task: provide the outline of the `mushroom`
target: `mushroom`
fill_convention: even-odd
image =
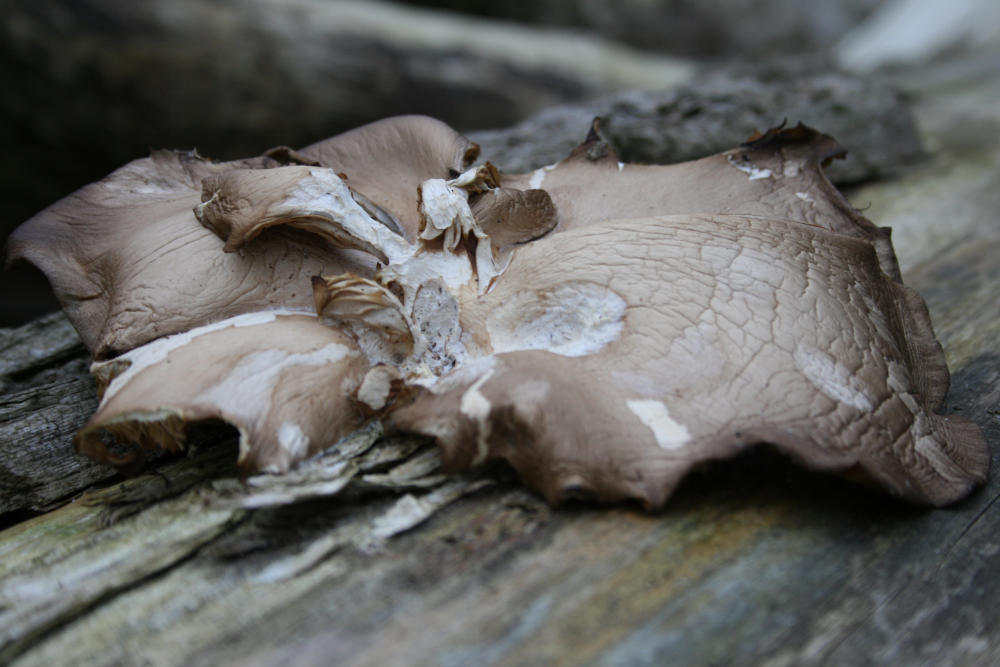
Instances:
[[[185,329],[174,296],[147,291],[124,336],[120,316],[82,320],[97,352],[147,344],[94,369],[111,380],[96,416],[80,434],[80,449],[109,459],[100,434],[108,431],[147,446],[178,447],[183,423],[204,418],[225,419],[241,429],[241,458],[249,468],[282,470],[349,431],[363,415],[436,439],[452,471],[503,458],[552,503],[583,497],[606,503],[635,498],[651,509],[662,505],[687,471],[704,461],[725,458],[757,443],[770,443],[808,466],[859,475],[910,501],[939,505],[959,499],[985,478],[989,457],[979,428],[958,417],[937,415],[947,390],[948,373],[922,299],[902,283],[888,234],[861,216],[822,175],[821,163],[844,153],[833,139],[805,127],[775,128],[724,154],[672,166],[623,165],[600,139],[598,125],[568,159],[528,174],[502,175],[487,162],[466,170],[476,148],[435,120],[407,117],[383,121],[297,152],[283,149],[253,161],[218,165],[170,153],[168,201],[151,192],[148,205],[171,214],[130,228],[131,239],[158,229],[180,246],[188,236],[213,247],[198,266],[179,267],[168,250],[144,244],[142,278],[194,282],[222,261],[242,278],[237,299],[231,282],[192,304],[218,310],[187,317],[189,332],[152,340]],[[110,246],[110,233],[94,231],[102,202],[89,195],[56,204],[19,230],[14,254],[38,262],[63,295],[89,293],[73,283],[88,275],[69,251],[56,262],[36,247],[43,231],[58,230],[62,249],[81,245],[70,232],[72,205],[86,201],[84,232],[102,239],[102,253],[85,256],[89,266],[130,251]],[[109,303],[126,303],[139,284],[124,264],[93,292]],[[263,386],[239,415],[213,386]],[[297,309],[307,279],[317,317],[267,313],[276,303]],[[299,271],[263,273],[258,267],[275,265],[275,256],[299,258]],[[99,185],[106,192],[141,169],[135,162]],[[267,320],[255,335],[238,317]],[[284,361],[274,366],[256,362],[272,353]],[[179,200],[195,211],[180,215]]]
[[[371,225],[372,216],[354,197],[352,191],[333,169],[308,166],[288,166],[274,169],[235,169],[203,180],[202,203],[193,208],[195,215],[201,223],[225,241],[224,252],[238,251],[268,228],[279,226],[298,228],[321,236],[334,247],[351,248],[366,252],[383,262],[388,262],[388,253],[396,257],[409,246],[399,229],[383,225]]]
[[[463,327],[476,332],[489,355],[444,377],[390,417],[397,428],[433,436],[442,447],[445,465],[457,471],[493,458],[504,458],[551,502],[584,495],[606,503],[634,497],[650,507],[661,506],[684,473],[703,461],[730,457],[749,445],[768,442],[814,468],[858,471],[910,501],[942,505],[963,496],[984,476],[988,460],[979,430],[963,419],[939,416],[920,388],[937,368],[920,357],[911,342],[920,332],[905,290],[882,273],[874,248],[864,242],[789,220],[730,214],[617,219],[549,236],[521,249],[491,293],[461,304]]]
[[[144,448],[177,451],[183,447],[189,426],[206,421],[223,421],[239,431],[239,463],[243,469],[285,473],[292,464],[322,450],[362,423],[361,414],[349,396],[358,389],[368,365],[351,338],[319,323],[315,315],[278,311],[245,314],[152,341],[109,361],[95,363],[93,371],[99,381],[101,400],[96,413],[80,431],[75,440],[78,450],[96,459],[120,465],[134,460],[137,450],[117,454],[107,448],[106,434],[114,435],[117,442],[134,443]]]
[[[201,204],[203,189],[232,171],[263,170],[311,161],[333,173],[344,170],[343,160],[353,160],[352,182],[370,194],[357,196],[384,219],[398,220],[402,229],[417,227],[415,185],[428,178],[445,177],[461,170],[479,149],[439,121],[418,116],[389,119],[337,136],[298,152],[276,149],[261,158],[217,163],[190,152],[155,151],[149,158],[137,160],[50,206],[14,231],[8,242],[7,262],[28,261],[44,271],[66,313],[88,348],[98,359],[109,358],[154,339],[243,313],[280,308],[311,309],[313,298],[307,279],[314,274],[344,271],[371,276],[377,261],[368,253],[318,246],[312,237],[289,229],[274,232],[269,239],[259,239],[252,252],[224,253],[219,239],[195,217],[193,209]],[[233,202],[237,211],[245,202]]]
[[[420,219],[414,194],[421,183],[427,179],[453,177],[464,171],[479,154],[479,146],[457,133],[445,123],[425,116],[400,116],[377,121],[300,150],[300,154],[345,175],[346,181],[357,195],[381,211],[397,225],[408,240],[415,239]]]

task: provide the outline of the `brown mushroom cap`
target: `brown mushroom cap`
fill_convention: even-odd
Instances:
[[[661,505],[686,471],[699,462],[731,456],[748,445],[769,441],[814,468],[845,470],[856,467],[905,499],[943,505],[964,495],[985,477],[989,457],[979,430],[962,419],[933,415],[934,404],[918,392],[915,362],[908,353],[904,295],[882,270],[871,244],[820,228],[780,219],[727,215],[612,220],[549,236],[519,249],[503,280],[489,294],[462,304],[463,327],[479,331],[497,354],[446,377],[392,417],[396,427],[437,437],[453,470],[491,458],[505,458],[550,501],[585,494],[607,503],[634,496],[652,508]]]
[[[409,244],[401,235],[375,220],[355,199],[350,189],[332,169],[307,166],[288,166],[269,169],[236,169],[203,179],[202,203],[193,209],[198,220],[226,242],[224,252],[235,252],[257,237],[267,228],[285,225],[318,235],[335,247],[361,250],[386,263],[391,255],[405,252]]]
[[[554,229],[558,221],[556,208],[547,191],[537,189],[521,190],[510,188],[497,188],[477,195],[470,203],[471,210],[482,231],[488,236],[494,249],[499,250],[515,245],[526,243],[545,235]]]
[[[420,223],[416,193],[419,185],[430,178],[449,179],[464,171],[479,153],[479,147],[439,120],[423,116],[399,116],[375,122],[301,149],[300,154],[344,175],[350,188],[390,215],[400,226],[408,240],[414,242]]]
[[[360,424],[362,417],[349,397],[360,383],[369,366],[350,337],[320,324],[315,316],[264,312],[247,314],[150,343],[106,363],[115,366],[97,411],[75,438],[79,451],[100,460],[119,464],[125,461],[107,451],[103,434],[112,433],[122,444],[175,451],[183,448],[185,432],[192,423],[217,419],[235,426],[240,432],[240,465],[248,470],[286,471],[293,464],[333,444]]]
[[[178,447],[188,422],[220,418],[240,428],[245,466],[281,470],[342,435],[365,414],[386,417],[399,428],[436,437],[451,468],[465,468],[494,457],[506,459],[551,502],[584,495],[607,503],[630,497],[657,508],[691,466],[767,441],[814,468],[859,472],[908,500],[938,505],[957,500],[985,478],[989,456],[979,428],[957,417],[936,415],[947,391],[948,371],[921,298],[902,284],[888,233],[861,216],[822,175],[821,163],[843,152],[833,139],[802,126],[771,130],[724,154],[673,166],[623,165],[593,135],[565,161],[524,175],[501,175],[488,163],[462,174],[476,147],[436,120],[407,116],[375,123],[294,153],[284,149],[253,160],[218,165],[188,154],[162,153],[127,166],[40,213],[12,236],[10,256],[35,262],[47,273],[86,343],[101,357],[158,339],[94,369],[107,388],[98,413],[79,435],[80,450],[110,461],[101,434],[108,431],[145,446]],[[325,317],[255,312],[312,304]]]
[[[48,207],[15,230],[8,243],[8,261],[25,260],[37,265],[47,276],[55,292],[85,344],[97,358],[105,358],[161,337],[242,313],[277,308],[311,309],[312,299],[309,276],[324,272],[352,271],[363,275],[372,273],[375,261],[366,254],[318,247],[313,240],[287,233],[276,243],[260,243],[252,254],[223,254],[221,240],[198,222],[192,210],[200,201],[203,180],[236,168],[264,168],[278,164],[266,158],[218,164],[190,153],[157,151],[149,158],[137,160]]]
[[[504,176],[503,187],[543,187],[550,195],[559,215],[555,234],[612,219],[684,214],[741,214],[788,220],[864,240],[875,248],[881,270],[897,285],[918,392],[937,410],[947,393],[949,377],[942,350],[934,335],[927,308],[918,294],[903,285],[888,229],[878,227],[861,215],[824,175],[822,165],[846,152],[833,138],[800,124],[792,129],[776,128],[750,138],[746,144],[721,154],[679,164],[654,166],[623,164],[601,143],[595,123],[586,141],[564,161],[526,174]]]
[[[846,153],[833,138],[802,125],[790,129],[776,128],[735,149],[701,159],[670,165],[623,164],[605,145],[595,152],[600,140],[595,131],[565,160],[527,174],[504,175],[502,186],[517,188],[541,188],[549,193],[559,213],[559,232],[615,217],[626,218],[695,213],[732,213],[784,218],[871,240],[886,234],[859,214],[823,174],[821,165]]]

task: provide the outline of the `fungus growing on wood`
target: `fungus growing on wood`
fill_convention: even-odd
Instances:
[[[314,315],[284,311],[245,314],[158,339],[108,361],[95,363],[93,371],[100,383],[101,402],[96,413],[81,430],[76,439],[78,450],[104,462],[123,464],[132,461],[135,451],[119,456],[108,450],[104,433],[145,448],[176,451],[182,447],[189,425],[206,421],[224,421],[239,430],[239,463],[244,469],[284,472],[294,463],[321,450],[361,424],[361,414],[349,396],[356,391],[368,366],[351,337],[319,323]]]
[[[502,458],[553,504],[573,497],[613,502],[631,498],[658,508],[690,468],[768,442],[810,467],[860,475],[913,502],[941,505],[962,497],[986,477],[988,454],[979,428],[958,417],[937,415],[947,391],[948,372],[921,297],[902,284],[889,236],[858,213],[823,176],[820,164],[843,153],[834,140],[803,126],[769,131],[726,153],[679,165],[647,166],[620,164],[594,129],[567,160],[526,174],[500,174],[488,161],[468,169],[477,149],[438,121],[405,116],[367,126],[296,153],[282,148],[255,160],[217,164],[186,154],[156,154],[74,194],[25,224],[12,238],[12,257],[29,259],[46,272],[85,341],[99,357],[121,354],[94,367],[108,385],[97,414],[78,436],[80,450],[108,458],[103,432],[146,447],[181,447],[184,423],[207,418],[227,420],[241,431],[241,460],[248,468],[281,471],[351,431],[364,416],[435,439],[451,471]],[[317,316],[268,312],[309,305]]]
[[[265,157],[217,163],[190,152],[155,151],[149,158],[137,160],[48,207],[16,230],[8,240],[7,261],[27,260],[42,270],[87,347],[98,359],[110,358],[156,338],[243,313],[280,308],[311,310],[313,299],[309,281],[311,275],[345,271],[371,276],[378,260],[365,252],[332,251],[296,230],[276,230],[268,241],[256,244],[252,252],[224,253],[215,234],[223,231],[202,225],[195,215],[207,186],[233,171],[262,170],[314,161],[335,174],[344,173],[370,194],[358,196],[383,219],[416,229],[415,185],[429,178],[443,178],[463,169],[476,152],[475,146],[442,123],[424,117],[401,117],[386,120],[334,137],[297,153],[286,149],[270,151]],[[415,184],[411,189],[391,170],[398,165]],[[361,155],[355,171],[346,170],[341,161]],[[413,205],[402,193],[410,190]],[[246,203],[238,200],[234,214]],[[373,165],[387,165],[383,172]]]

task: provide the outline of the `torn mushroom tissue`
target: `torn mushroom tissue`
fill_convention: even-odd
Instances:
[[[842,152],[833,139],[803,126],[769,131],[726,153],[679,165],[624,167],[610,150],[595,150],[597,127],[567,159],[527,174],[502,174],[486,161],[469,168],[479,149],[437,120],[413,116],[382,120],[289,155],[217,164],[192,154],[160,152],[131,164],[36,215],[11,236],[10,259],[25,259],[45,271],[81,335],[96,354],[121,353],[93,366],[104,392],[97,412],[76,438],[80,451],[119,464],[102,433],[142,448],[180,449],[188,424],[207,419],[227,420],[240,431],[240,463],[248,469],[280,472],[338,440],[373,415],[396,429],[435,438],[447,468],[456,470],[501,457],[553,504],[582,494],[605,503],[634,498],[651,508],[660,506],[691,467],[766,441],[810,467],[860,474],[909,501],[939,505],[959,499],[986,477],[988,458],[980,429],[960,417],[938,415],[947,385],[947,368],[920,298],[901,284],[888,234],[855,211],[821,173],[820,162]],[[200,289],[150,291],[148,285],[187,285],[194,280]]]

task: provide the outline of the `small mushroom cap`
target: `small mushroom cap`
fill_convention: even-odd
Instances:
[[[361,250],[386,263],[393,256],[407,252],[409,244],[404,238],[372,217],[355,199],[350,189],[332,169],[306,166],[289,166],[270,169],[236,169],[203,180],[202,203],[193,209],[198,220],[225,241],[225,252],[237,251],[256,238],[266,229],[284,225],[318,235],[334,247]]]
[[[343,274],[338,276],[313,277],[312,281],[316,312],[341,330],[351,332],[370,361],[394,360],[398,364],[413,351],[414,337],[411,324],[399,299],[385,287],[371,280],[363,279],[351,274]]]
[[[375,122],[304,148],[300,154],[345,175],[347,184],[356,192],[386,212],[397,222],[409,241],[415,241],[420,222],[416,193],[419,185],[429,179],[449,179],[464,171],[478,155],[479,147],[439,120],[423,116],[399,116]]]
[[[471,210],[480,228],[489,238],[493,248],[498,250],[532,241],[545,235],[554,229],[558,221],[556,208],[549,194],[544,190],[535,189],[521,190],[510,188],[497,188],[478,195],[470,201]]]
[[[296,462],[329,446],[361,424],[362,416],[349,397],[360,383],[369,365],[348,336],[320,324],[315,316],[268,313],[247,314],[143,345],[108,363],[116,367],[96,413],[75,438],[79,451],[101,461],[120,464],[128,461],[107,451],[103,434],[111,432],[121,443],[144,449],[181,450],[188,425],[205,420],[220,420],[235,426],[240,434],[240,464],[245,470],[283,472]]]

